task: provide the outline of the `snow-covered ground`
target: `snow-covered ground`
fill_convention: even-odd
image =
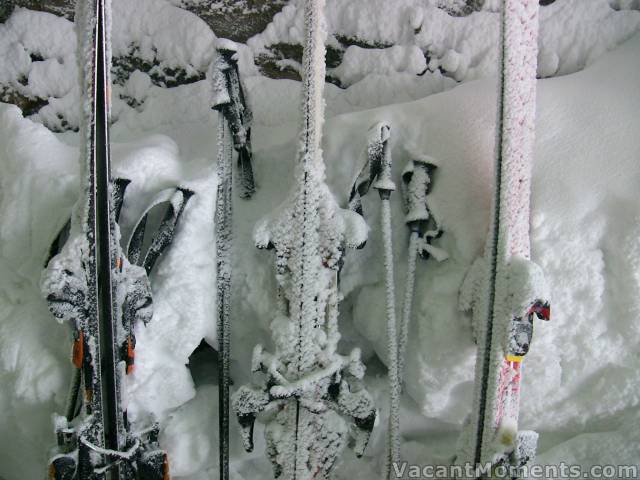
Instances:
[[[525,366],[521,423],[542,433],[537,463],[640,464],[640,357],[636,354],[640,338],[640,91],[640,11],[611,9],[607,0],[561,0],[542,10],[540,76],[549,78],[538,81],[538,108],[532,206],[532,258],[543,266],[551,286],[553,321],[536,327],[535,340]],[[472,403],[474,348],[468,316],[458,310],[458,290],[468,268],[483,249],[489,219],[494,131],[497,15],[491,5],[468,17],[453,18],[418,1],[394,2],[383,22],[368,16],[364,1],[329,1],[329,26],[397,47],[367,51],[350,46],[338,74],[348,89],[327,85],[323,147],[329,185],[343,206],[362,160],[369,127],[382,119],[391,123],[395,179],[413,155],[428,154],[439,162],[429,202],[445,233],[435,244],[449,253],[448,260],[420,262],[407,362],[407,390],[403,400],[403,457],[413,463],[447,462],[453,454],[456,435]],[[35,118],[25,119],[17,107],[0,103],[0,436],[0,475],[6,479],[42,478],[53,437],[50,414],[62,411],[70,372],[68,327],[54,322],[40,293],[39,281],[50,243],[65,222],[78,195],[77,133],[53,134],[41,124],[56,127],[59,112],[72,124],[78,118],[73,26],[67,20],[19,9],[0,29],[0,82],[14,82],[30,94],[54,98]],[[173,244],[153,275],[154,321],[138,329],[137,368],[129,386],[130,414],[140,424],[154,417],[164,425],[160,443],[168,449],[174,477],[196,480],[217,476],[217,391],[213,358],[204,351],[189,357],[203,338],[215,348],[215,246],[212,223],[215,193],[216,115],[209,107],[211,91],[207,80],[170,89],[152,86],[147,74],[137,72],[115,92],[113,142],[114,172],[132,179],[122,216],[123,232],[129,230],[156,192],[179,184],[195,190]],[[255,117],[253,136],[258,193],[251,201],[236,201],[232,348],[234,385],[249,381],[251,348],[257,343],[267,343],[276,300],[273,258],[253,246],[252,231],[257,221],[281,203],[291,184],[299,113],[299,82],[263,78],[253,64],[253,53],[271,42],[300,39],[302,17],[295,1],[265,31],[241,47],[241,66]],[[365,381],[381,412],[369,448],[361,461],[347,450],[335,478],[372,478],[382,467],[386,423],[386,350],[381,240],[378,226],[379,201],[371,194],[363,204],[370,231],[365,249],[347,253],[341,284],[345,299],[341,305],[342,351],[361,346],[368,373]],[[114,1],[114,52],[135,41],[170,65],[206,70],[216,37],[195,17],[160,0]],[[261,427],[257,427],[255,452],[245,454],[232,420],[232,471],[236,478],[270,478],[270,466],[263,453]],[[392,196],[396,273],[402,293],[408,236],[399,195]],[[432,48],[431,71],[420,77],[427,61],[415,51]],[[117,96],[133,97],[141,104],[133,109]],[[28,53],[37,52],[44,60],[34,61]]]

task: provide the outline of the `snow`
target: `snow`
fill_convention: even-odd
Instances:
[[[414,75],[422,74],[427,67],[424,55],[420,49],[415,45],[408,46],[396,45],[386,49],[366,49],[354,45],[347,48],[340,66],[329,71],[330,74],[340,79],[342,84],[349,85],[356,83],[371,74],[388,75],[398,72],[404,72]]]
[[[539,81],[532,207],[532,257],[545,273],[552,299],[553,323],[536,326],[534,343],[526,359],[520,425],[540,432],[538,463],[638,464],[639,344],[640,235],[638,97],[636,81],[640,74],[637,10],[610,11],[605,2],[560,0],[541,11],[541,48],[563,76]],[[326,117],[322,145],[328,186],[344,206],[366,148],[368,127],[383,119],[393,124],[394,181],[418,151],[438,161],[428,199],[431,211],[445,233],[432,243],[450,254],[447,262],[419,261],[416,273],[416,293],[407,349],[405,383],[401,405],[402,457],[410,462],[449,461],[462,419],[471,409],[474,351],[470,321],[458,311],[458,291],[467,270],[484,248],[490,207],[495,77],[469,81],[480,71],[473,61],[465,82],[454,89],[455,81],[436,72],[432,79],[402,73],[370,74],[344,91],[326,84]],[[147,327],[138,324],[136,370],[129,380],[130,414],[137,424],[153,417],[162,423],[161,445],[169,451],[173,477],[195,480],[213,477],[217,469],[217,388],[214,380],[198,379],[188,359],[203,337],[215,347],[213,212],[215,190],[216,116],[210,109],[210,87],[206,80],[171,89],[152,86],[147,74],[136,73],[126,90],[143,102],[136,109],[115,98],[113,135],[114,173],[131,178],[122,215],[123,231],[133,226],[158,191],[181,184],[194,190],[172,245],[157,265],[151,279],[155,313]],[[47,453],[55,441],[50,420],[54,412],[62,413],[70,373],[68,328],[53,319],[39,293],[39,280],[49,244],[66,221],[78,195],[77,133],[53,134],[38,122],[55,125],[55,115],[24,119],[16,107],[0,103],[0,407],[0,435],[9,439],[0,451],[0,475],[8,480],[42,477]],[[240,65],[254,112],[253,140],[258,188],[255,199],[236,204],[232,346],[233,391],[249,379],[252,347],[261,342],[271,350],[269,326],[277,309],[276,282],[269,254],[255,249],[251,233],[256,221],[282,203],[293,180],[300,87],[298,82],[266,79],[249,68],[249,48],[240,46]],[[386,352],[378,198],[371,194],[364,199],[364,214],[371,229],[364,249],[347,253],[340,279],[340,353],[358,345],[368,372],[363,380],[381,414],[362,460],[345,451],[335,478],[373,478],[383,465],[387,417]],[[24,44],[48,59],[65,57],[63,65],[73,67],[73,27],[68,21],[18,8],[9,21],[0,25],[1,75],[27,75],[37,63],[24,55]],[[356,16],[359,2],[329,2],[329,24],[370,32],[369,38],[397,39],[411,31],[395,22],[396,1],[378,27],[368,11]],[[256,427],[254,453],[245,453],[232,418],[231,478],[267,478],[270,474],[261,427]],[[167,62],[179,60],[205,70],[213,54],[211,34],[191,35],[193,51],[166,46]],[[404,286],[408,236],[400,194],[392,197],[396,276]],[[174,11],[167,8],[160,19],[137,20],[140,29],[114,25],[116,30],[153,44]],[[448,51],[466,52],[461,43],[473,29],[439,28],[431,10],[423,10],[424,32],[440,30]],[[45,75],[35,75],[42,92],[61,93],[78,75],[57,70],[49,85]],[[488,10],[445,22],[496,24],[494,11]],[[77,103],[70,91],[49,109],[71,115]],[[172,36],[201,28],[194,16],[179,20]],[[136,8],[136,2],[114,1],[114,8]],[[146,12],[155,12],[163,2],[146,2]],[[361,239],[367,227],[360,221],[356,226]],[[471,51],[489,43],[469,41]],[[334,5],[355,10],[332,11]]]
[[[344,86],[348,86],[376,71],[414,73],[424,62],[418,56],[421,49],[430,60],[430,69],[435,72],[439,66],[444,69],[445,74],[460,82],[496,74],[499,13],[488,1],[482,10],[465,17],[451,17],[440,7],[445,3],[432,0],[408,0],[389,2],[385,0],[329,0],[327,8],[328,32],[368,41],[373,45],[394,45],[392,49],[405,51],[402,55],[393,55],[391,63],[382,61],[388,53],[376,56],[356,46],[347,48],[343,65],[333,72]],[[616,11],[611,8],[609,0],[560,0],[541,11],[540,76],[562,75],[580,70],[591,63],[602,54],[630,37],[640,27],[640,12],[624,9]],[[248,41],[249,48],[258,52],[276,43],[300,43],[303,18],[300,0],[288,5],[276,16],[266,30]],[[337,39],[329,37],[329,43],[336,43]]]
[[[482,11],[463,17],[450,17],[432,0],[406,0],[390,3],[383,0],[329,0],[327,10],[328,44],[336,45],[335,32],[347,37],[354,36],[381,47],[392,45],[391,49],[363,49],[355,45],[348,48],[343,62],[337,70],[337,78],[347,90],[343,91],[327,85],[327,115],[415,100],[453,87],[458,83],[496,74],[498,14],[488,1]],[[0,81],[25,96],[46,99],[50,102],[31,118],[61,131],[67,124],[76,129],[80,122],[75,108],[79,93],[74,87],[77,76],[74,54],[75,40],[72,23],[54,15],[18,8],[9,20],[0,26],[0,56],[3,60]],[[216,45],[229,40],[220,39],[196,16],[163,0],[113,0],[113,54],[116,58],[135,51],[136,56],[154,65],[148,73],[162,75],[163,71],[181,67],[192,79],[206,72],[213,58]],[[601,55],[632,36],[640,27],[640,13],[629,6],[614,11],[607,0],[560,0],[542,10],[540,54],[538,75],[544,77],[573,73],[592,63]],[[240,71],[245,79],[257,116],[276,116],[295,123],[296,108],[281,112],[291,102],[277,102],[277,95],[253,95],[252,88],[265,83],[252,59],[272,44],[302,42],[303,18],[300,0],[296,0],[283,8],[264,31],[243,44],[235,44]],[[193,100],[203,85],[199,82],[184,87],[185,94],[181,102],[158,87],[148,87],[144,96],[142,89],[114,86],[113,115],[118,119],[132,108],[147,111],[149,130],[177,110],[182,110],[182,118],[193,118],[209,106]],[[269,88],[288,95],[299,88],[299,83],[278,81]],[[145,106],[132,107],[122,102],[130,96]],[[149,74],[138,72],[135,84],[151,83],[143,77]],[[429,71],[416,78],[428,61]],[[421,29],[414,28],[418,19],[422,19]],[[173,105],[156,105],[171,100]]]
[[[126,52],[134,45],[141,58],[151,62],[155,59],[160,60],[159,67],[184,67],[189,75],[198,71],[204,71],[210,62],[214,52],[212,47],[216,41],[215,34],[202,22],[194,21],[195,15],[164,2],[156,0],[142,0],[134,2],[123,0],[113,1],[113,18],[120,20],[113,22],[112,38],[114,56]],[[148,15],[151,10],[154,15]]]

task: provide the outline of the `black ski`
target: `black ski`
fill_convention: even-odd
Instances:
[[[66,415],[56,419],[58,450],[49,463],[49,478],[56,480],[166,480],[169,474],[166,454],[157,447],[158,425],[138,434],[131,434],[122,402],[122,380],[131,370],[135,339],[126,326],[138,319],[145,321],[150,318],[150,290],[144,269],[129,264],[119,246],[116,218],[119,214],[128,180],[111,180],[109,136],[110,112],[110,49],[109,45],[110,4],[108,0],[77,2],[78,46],[83,98],[80,159],[83,167],[81,200],[75,216],[55,241],[50,254],[60,249],[65,236],[69,236],[68,250],[50,261],[48,281],[45,281],[49,306],[54,316],[69,320],[74,326],[73,364],[76,368]],[[76,422],[78,393],[83,390],[84,416]],[[119,302],[121,288],[125,288],[123,304]]]

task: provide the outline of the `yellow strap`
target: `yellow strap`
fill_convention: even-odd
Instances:
[[[505,357],[507,361],[521,363],[524,358],[523,356],[508,355]]]

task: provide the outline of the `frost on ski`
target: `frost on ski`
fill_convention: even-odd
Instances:
[[[460,304],[462,308],[473,307],[474,331],[478,346],[476,369],[476,409],[469,423],[473,433],[464,433],[468,440],[460,445],[459,460],[502,462],[517,454],[517,429],[522,356],[528,351],[534,315],[548,316],[548,305],[545,301],[544,280],[540,269],[530,262],[529,211],[535,112],[538,2],[534,0],[503,0],[502,5],[502,73],[499,84],[494,212],[485,259],[475,262],[462,286]]]
[[[242,386],[234,395],[233,406],[242,427],[245,449],[252,450],[253,425],[258,413],[271,412],[266,421],[267,454],[273,464],[275,478],[296,479],[327,478],[347,441],[349,430],[355,439],[356,454],[361,455],[367,443],[376,415],[371,397],[362,386],[364,368],[357,348],[348,356],[338,355],[338,275],[344,248],[357,246],[363,242],[364,222],[359,215],[341,212],[324,181],[324,168],[320,146],[323,112],[324,60],[324,41],[326,36],[323,20],[324,0],[306,1],[306,42],[303,61],[304,69],[302,107],[303,112],[294,187],[283,205],[257,225],[255,237],[258,247],[275,250],[279,302],[277,315],[271,325],[275,349],[273,355],[256,346],[252,362],[254,371],[263,375],[261,386]]]

